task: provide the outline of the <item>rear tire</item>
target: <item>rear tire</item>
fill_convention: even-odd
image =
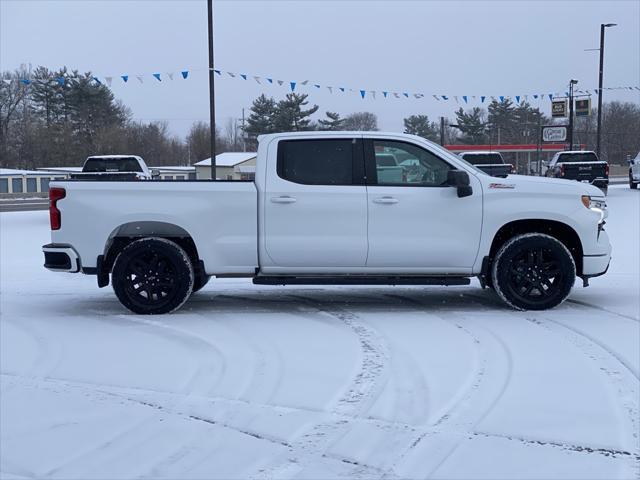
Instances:
[[[529,233],[512,237],[499,250],[492,265],[492,279],[495,290],[502,300],[512,307],[519,310],[543,310],[552,308],[562,303],[568,296],[575,282],[576,274],[575,263],[571,254],[564,244],[555,238],[545,234]]]
[[[194,271],[193,266],[186,252],[177,244],[167,239],[151,237],[137,240],[126,246],[116,258],[112,274],[112,281],[114,292],[122,304],[131,311],[138,314],[161,314],[173,312],[182,306],[192,293],[194,282]]]
[[[631,172],[629,175],[629,185],[631,189],[637,189],[638,185],[638,183],[634,182],[633,179]]]

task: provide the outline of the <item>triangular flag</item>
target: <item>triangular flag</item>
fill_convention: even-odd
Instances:
[[[101,85],[103,83],[98,79],[100,78],[93,76],[95,77],[92,77],[94,81]]]
[[[314,84],[314,86],[318,89],[319,89],[322,87],[318,84]]]
[[[635,89],[640,91],[640,87],[634,87]]]
[[[500,102],[504,102],[505,97],[503,96],[499,96]]]
[[[141,75],[136,75],[137,80],[142,84],[144,81],[143,76]]]
[[[463,101],[464,99],[465,104],[468,103],[468,96],[464,95],[463,97],[462,95]]]
[[[448,96],[444,95],[443,95],[440,97],[446,101],[448,100]]]
[[[247,75],[245,74],[240,74],[241,77],[245,80],[247,80]]]
[[[549,93],[551,94],[548,94],[549,99],[552,100],[553,98],[553,94]]]
[[[515,97],[517,103],[519,104],[520,102],[520,97],[521,96],[517,95]]]
[[[403,92],[403,94],[407,99],[409,96],[409,94],[405,92]]]
[[[327,86],[327,90],[328,89],[330,93],[333,93],[333,87],[331,86]]]
[[[528,101],[528,95],[524,95],[525,102],[526,101]]]
[[[339,88],[343,93],[345,90],[345,88],[343,87],[339,87]]]
[[[236,74],[231,72],[226,72],[230,77],[235,78]]]
[[[534,99],[537,99],[538,97],[537,93],[536,95],[535,93],[533,96]]]
[[[305,80],[301,82],[300,81],[301,85],[307,85],[309,81],[310,80]]]
[[[294,91],[296,86],[296,82],[290,81],[292,82],[288,82],[290,83],[290,88],[292,92]]]
[[[128,81],[129,77],[128,75],[122,75],[121,77],[124,82],[126,83]]]
[[[423,97],[424,96],[423,94],[415,93],[412,95],[417,99],[419,99]]]
[[[437,95],[432,95],[432,96],[435,100],[440,101],[440,97],[439,99]]]
[[[59,77],[56,78],[56,79],[59,85],[64,85],[65,83],[65,77],[61,76]],[[111,83],[108,84],[111,85]]]
[[[360,94],[363,99],[365,98],[365,92],[366,94],[365,90],[360,90]]]
[[[220,70],[218,70],[214,69],[214,72],[219,75],[221,76],[221,74],[222,74]]]
[[[481,99],[481,103],[484,103],[486,96],[482,96],[480,97]]]
[[[371,94],[374,99],[376,98],[376,91],[370,91]]]
[[[189,75],[189,71],[181,71],[181,76],[182,74],[183,79],[187,79],[188,75]],[[171,75],[170,73],[170,77],[172,77],[172,73]],[[170,78],[172,79],[174,78]]]
[[[25,85],[29,85],[31,82],[31,80],[27,79],[21,79],[20,82]]]
[[[382,92],[384,97],[386,98],[388,94],[388,92],[386,91],[384,91]]]
[[[258,76],[253,76],[254,80],[259,84],[261,84],[260,77]]]
[[[283,80],[277,80],[278,85],[282,86],[284,82]]]
[[[273,79],[271,78],[267,78],[267,81],[272,84],[273,84]]]
[[[172,82],[174,79],[174,73],[172,72],[168,72],[167,75]],[[184,78],[186,78],[185,76]]]
[[[161,79],[161,74],[159,73],[154,73],[151,75],[159,81],[163,81]]]
[[[458,96],[454,96],[454,99],[456,103],[459,103],[458,98]]]
[[[474,96],[473,94],[472,99],[475,100],[476,98],[475,94]]]
[[[113,77],[109,76],[105,77],[105,79],[109,87],[113,84],[112,83]]]
[[[397,92],[393,92],[394,97],[396,98],[400,98],[399,94]]]

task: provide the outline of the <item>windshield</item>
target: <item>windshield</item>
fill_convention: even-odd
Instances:
[[[485,153],[479,154],[473,153],[475,154],[462,154],[462,158],[472,165],[502,164],[504,163],[502,156],[498,153]]]
[[[558,159],[558,163],[586,162],[595,162],[599,161],[595,153],[593,152],[589,152],[585,153],[564,153],[560,155]]]
[[[107,158],[91,157],[86,160],[83,168],[83,172],[142,172],[142,169],[135,157]]]

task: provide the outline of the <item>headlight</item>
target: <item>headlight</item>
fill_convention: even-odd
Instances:
[[[594,212],[600,215],[599,224],[602,224],[608,216],[608,212],[606,203],[606,199],[603,197],[594,197],[586,195],[581,196],[581,200],[584,206]]]

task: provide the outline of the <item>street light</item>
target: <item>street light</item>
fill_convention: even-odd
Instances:
[[[618,24],[612,23],[605,24],[601,24],[600,29],[600,47],[599,76],[598,99],[597,126],[597,135],[596,154],[600,157],[601,143],[601,129],[602,107],[603,72],[604,50],[604,44],[605,28],[616,26]]]
[[[573,88],[579,81],[571,78],[569,85],[569,127],[568,136],[569,150],[573,150],[573,115],[574,108],[573,99]]]

